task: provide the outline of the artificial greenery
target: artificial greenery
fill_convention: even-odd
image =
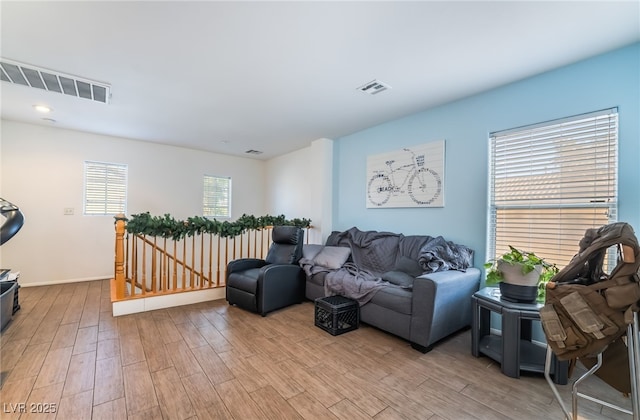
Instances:
[[[551,278],[559,271],[556,265],[548,262],[537,256],[533,252],[523,251],[509,245],[510,250],[497,259],[486,262],[484,266],[487,270],[486,281],[486,285],[495,285],[503,281],[502,272],[498,270],[497,265],[500,260],[513,265],[518,264],[522,265],[522,273],[525,275],[535,270],[537,266],[541,266],[541,273],[538,280],[538,300],[544,300],[546,285]]]
[[[284,215],[276,216],[269,215],[258,217],[244,214],[234,222],[216,220],[200,216],[191,217],[186,220],[177,220],[168,214],[161,216],[153,216],[146,212],[132,215],[128,218],[124,218],[127,224],[127,233],[154,236],[176,240],[197,234],[208,233],[226,237],[232,237],[240,235],[248,230],[258,230],[270,226],[295,226],[303,228],[309,227],[311,222],[309,219],[296,219],[287,220]],[[116,217],[116,221],[124,219]]]

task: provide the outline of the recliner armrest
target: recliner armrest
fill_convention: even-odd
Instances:
[[[258,279],[259,283],[268,279],[267,281],[271,281],[276,280],[280,278],[295,278],[302,269],[299,265],[291,264],[269,264],[262,267],[261,270],[262,272]]]
[[[254,268],[259,268],[263,267],[268,264],[263,259],[249,258],[245,258],[241,259],[234,260],[228,263],[227,268],[227,275],[234,272],[242,271]]]
[[[292,264],[270,264],[261,268],[261,272],[258,278],[257,290],[261,291],[257,294],[258,304],[258,312],[264,316],[267,312],[296,303],[300,303],[304,300],[305,280],[304,272],[300,266]]]

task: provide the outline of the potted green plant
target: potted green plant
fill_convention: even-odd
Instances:
[[[548,262],[529,251],[523,251],[509,245],[509,251],[503,254],[497,259],[486,262],[484,266],[487,271],[486,285],[499,285],[503,296],[510,300],[523,301],[544,301],[546,287],[546,283],[559,271],[556,265]]]

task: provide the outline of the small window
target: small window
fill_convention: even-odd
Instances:
[[[227,218],[231,217],[231,177],[223,177],[208,175],[204,175],[203,214],[206,217],[216,218],[214,217]]]
[[[124,164],[105,163],[101,162],[85,161],[84,168],[84,215],[115,215],[121,213],[126,213],[127,185],[128,167]]]

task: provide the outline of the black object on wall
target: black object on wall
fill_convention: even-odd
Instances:
[[[2,198],[0,198],[0,214],[6,218],[6,219],[0,228],[0,245],[2,245],[13,237],[20,229],[24,223],[24,215],[17,206]]]

